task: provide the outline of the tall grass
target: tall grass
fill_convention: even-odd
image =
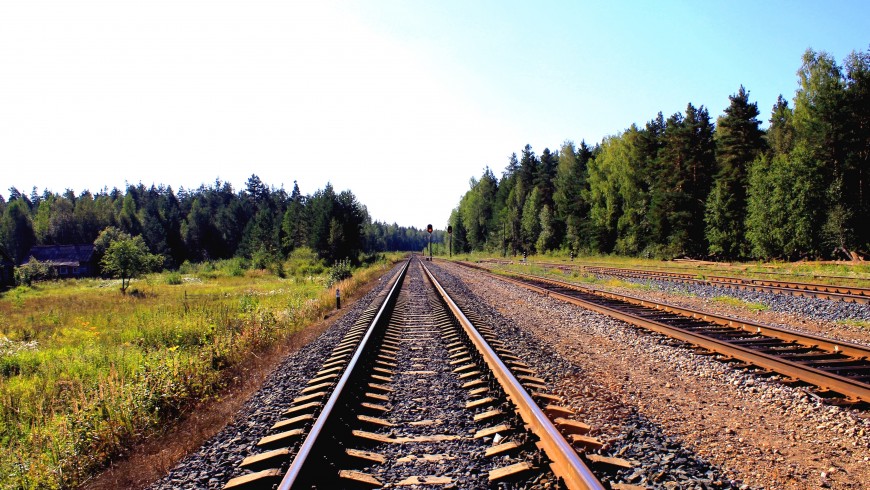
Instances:
[[[179,272],[152,276],[133,283],[139,294],[122,296],[110,280],[75,280],[34,284],[32,288],[16,288],[0,296],[0,446],[0,488],[67,488],[75,486],[117,456],[196,402],[215,397],[224,385],[224,369],[245,361],[253,354],[287,338],[334,306],[334,300],[326,286],[325,268],[309,257],[294,257],[284,265],[285,279],[263,270],[247,270],[243,261],[236,260],[184,266]],[[383,261],[358,272],[338,284],[347,295],[387,268]]]

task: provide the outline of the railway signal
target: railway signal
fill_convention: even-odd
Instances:
[[[448,225],[447,230],[448,235],[449,239],[449,257],[453,258],[452,257],[452,225]]]
[[[428,224],[427,227],[427,231],[429,234],[429,261],[432,261],[432,249],[431,242],[432,238],[433,228],[432,224]]]

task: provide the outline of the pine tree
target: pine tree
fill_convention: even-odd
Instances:
[[[467,239],[467,234],[462,220],[459,213],[459,209],[457,206],[451,213],[449,220],[450,225],[453,227],[453,249],[454,253],[461,253],[469,251]]]
[[[523,240],[522,244],[523,250],[529,253],[534,253],[535,249],[541,230],[540,214],[543,206],[543,200],[537,188],[534,187],[526,200],[522,212],[522,236]]]
[[[585,141],[581,141],[580,147],[576,149],[571,141],[565,141],[560,151],[554,184],[553,209],[556,226],[563,230],[563,242],[572,250],[579,250],[583,237],[583,223],[588,220],[588,206],[583,196],[586,185],[586,178],[587,166],[592,154]]]
[[[304,198],[299,190],[298,183],[294,180],[294,186],[282,220],[283,242],[285,253],[288,253],[298,247],[303,246],[306,242],[307,229]]]
[[[141,225],[137,213],[137,207],[134,195],[134,189],[131,185],[123,199],[122,207],[117,220],[122,230],[132,236],[140,235],[141,231]]]
[[[771,152],[770,156],[779,155],[786,155],[793,149],[795,140],[795,131],[793,121],[793,113],[787,102],[780,94],[772,110],[769,128],[766,134],[767,145]]]
[[[713,134],[713,126],[710,122],[708,112],[703,106],[697,109],[692,104],[688,104],[685,117],[676,113],[667,120],[663,136],[664,145],[660,151],[655,180],[651,190],[651,205],[650,214],[653,237],[661,245],[665,246],[667,255],[701,255],[707,248],[704,236],[704,219],[705,203],[711,187],[715,161]]]
[[[856,247],[865,252],[870,251],[870,228],[866,221],[870,213],[870,49],[866,52],[852,52],[845,61],[846,85],[845,103],[847,120],[846,129],[847,133],[846,138],[847,152],[846,157],[845,196],[852,209],[850,227],[854,230]]]
[[[543,204],[538,219],[540,226],[540,232],[535,245],[538,252],[540,253],[544,253],[555,248],[556,243],[555,222],[551,208],[549,204]]]
[[[545,148],[540,157],[535,174],[534,185],[538,188],[543,204],[548,205],[552,208],[553,204],[554,185],[558,164],[558,157],[552,154],[548,148]]]
[[[709,253],[731,259],[748,255],[745,238],[747,171],[748,167],[757,157],[763,149],[763,134],[759,127],[757,103],[749,103],[748,93],[742,85],[737,94],[730,96],[730,106],[725,109],[725,115],[718,120],[716,135],[716,162],[717,170],[714,180],[714,185],[706,202],[706,237],[709,244]]]
[[[826,248],[840,250],[847,258],[858,243],[854,226],[866,226],[866,217],[855,219],[860,206],[856,191],[855,178],[860,172],[852,165],[854,160],[846,158],[850,152],[849,129],[850,111],[847,107],[848,96],[847,83],[840,68],[832,56],[824,52],[817,53],[810,49],[805,52],[801,68],[798,72],[800,87],[795,97],[794,123],[798,145],[804,146],[814,164],[810,167],[819,173],[817,177],[826,192],[826,198],[820,202],[825,217],[822,232]]]

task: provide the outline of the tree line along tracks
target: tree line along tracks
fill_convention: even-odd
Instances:
[[[735,277],[710,275],[702,278],[695,274],[666,271],[597,266],[575,265],[556,263],[537,263],[538,266],[568,271],[579,270],[591,274],[647,280],[656,280],[715,286],[733,289],[755,291],[803,297],[811,297],[863,304],[870,304],[870,288],[864,288],[855,286],[833,285],[765,279],[751,279]],[[489,260],[488,262],[510,265],[511,261],[499,260]]]
[[[224,489],[279,488],[371,488],[385,486],[450,485],[454,488],[483,488],[507,483],[514,488],[557,488],[632,489],[630,484],[611,483],[615,471],[632,466],[630,462],[600,454],[603,443],[592,436],[594,429],[581,421],[548,390],[547,381],[511,352],[509,346],[480,318],[466,316],[421,261],[412,257],[392,280],[391,286],[361,315],[316,374],[299,393],[269,434],[257,443],[256,452],[241,463],[237,476],[225,484]]]
[[[870,402],[870,348],[863,345],[833,340],[792,330],[668,304],[600,290],[546,277],[510,272],[495,275],[489,268],[460,261],[461,265],[479,270],[524,288],[604,314],[694,345],[702,353],[723,356],[724,360],[734,361],[737,366],[755,369],[761,374],[778,374],[784,377],[779,381],[789,384],[809,384],[815,395],[832,404],[866,408]]]

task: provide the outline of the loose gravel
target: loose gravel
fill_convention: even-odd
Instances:
[[[770,292],[737,289],[720,286],[677,282],[656,279],[626,278],[608,275],[598,275],[599,278],[618,277],[622,280],[652,288],[663,292],[694,296],[704,299],[709,299],[725,296],[731,297],[747,302],[762,304],[775,312],[788,313],[817,320],[830,321],[856,320],[865,321],[870,320],[870,304],[862,304],[822,298],[795,296]]]
[[[453,264],[440,266],[439,280],[444,279],[448,288],[472,292],[465,305],[488,317],[499,330],[518,332],[514,347],[533,363],[599,433],[598,437],[609,442],[603,452],[631,460],[637,465],[629,472],[622,472],[617,476],[635,484],[656,488],[863,488],[870,479],[870,422],[866,413],[829,406],[800,389],[788,387],[695,352],[682,343],[534,293]]]
[[[233,423],[229,424],[197,451],[185,458],[163,478],[148,488],[156,490],[183,489],[219,489],[237,473],[239,465],[244,458],[257,452],[256,443],[267,434],[268,429],[276,422],[282,418],[281,414],[320,368],[323,362],[361,314],[384,288],[401,267],[401,263],[379,279],[379,284],[361,299],[349,307],[345,315],[314,341],[288,356],[267,378],[262,387],[246,404]]]
[[[371,450],[386,456],[386,464],[374,464],[363,468],[364,472],[375,475],[388,488],[396,487],[397,483],[415,477],[431,475],[451,478],[447,488],[488,488],[488,471],[534,456],[527,453],[488,458],[483,453],[493,442],[494,436],[473,439],[474,433],[498,423],[492,421],[475,423],[472,411],[465,409],[465,404],[472,399],[461,386],[467,380],[461,380],[448,362],[449,353],[440,328],[437,314],[445,310],[423,277],[419,266],[411,264],[395,309],[396,314],[389,324],[402,335],[392,387],[390,410],[382,416],[396,426],[375,431],[389,437],[459,437],[452,440],[405,444],[381,444]],[[511,488],[544,488],[527,480],[512,483]],[[508,431],[498,437],[513,437]],[[353,440],[348,445],[353,448]]]
[[[676,284],[664,281],[657,285],[653,283],[630,281],[643,287],[626,287],[597,284],[591,285],[593,288],[672,304],[678,306],[713,311],[740,319],[763,322],[771,325],[794,329],[798,331],[819,335],[832,339],[866,345],[870,346],[870,328],[851,321],[870,315],[870,305],[865,305],[813,298],[807,298],[769,293],[757,293],[710,286]],[[751,309],[748,305],[730,304],[718,299],[724,296],[751,303],[760,303],[766,306],[765,297],[772,296],[769,301],[775,301],[778,306],[762,310]],[[805,311],[810,311],[817,306],[821,312],[827,311],[827,315],[820,314],[806,315]],[[844,312],[854,314],[854,318],[842,318]],[[765,296],[741,295],[738,293],[751,293]]]
[[[722,471],[694,454],[675,439],[665,434],[657,424],[621,402],[618,396],[587,373],[585,369],[554,350],[552,346],[501,313],[502,307],[497,310],[487,305],[498,304],[503,305],[505,301],[476,295],[477,289],[464,283],[469,278],[454,268],[439,268],[437,275],[448,290],[459,295],[461,306],[486,319],[512,347],[516,354],[546,376],[555,393],[563,397],[569,407],[575,410],[580,420],[593,426],[593,435],[607,443],[600,453],[629,460],[635,466],[631,469],[618,471],[613,475],[604,475],[604,481],[650,486],[681,488],[720,488],[729,486]],[[541,327],[545,327],[544,323],[552,323],[544,318]],[[537,298],[530,296],[528,300],[533,303]]]

